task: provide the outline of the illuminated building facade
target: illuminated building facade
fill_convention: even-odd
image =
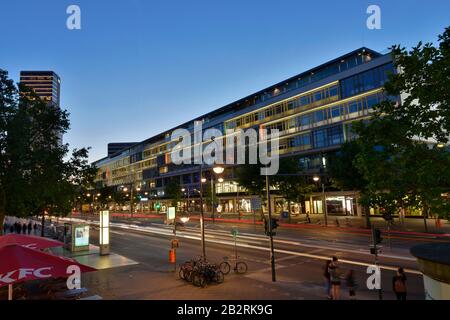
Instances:
[[[331,152],[336,152],[343,143],[352,138],[351,126],[352,122],[369,118],[372,108],[386,97],[382,89],[390,73],[395,72],[392,57],[388,55],[383,55],[367,48],[361,48],[267,88],[123,150],[118,153],[94,162],[99,170],[97,181],[98,187],[111,186],[119,188],[124,185],[139,186],[144,200],[137,209],[153,211],[156,203],[164,202],[164,186],[174,178],[185,191],[185,202],[191,211],[198,211],[198,193],[200,178],[198,165],[188,165],[178,166],[171,163],[170,152],[176,143],[170,140],[172,131],[179,128],[193,130],[195,121],[202,121],[203,129],[216,128],[224,134],[230,130],[253,128],[258,129],[278,129],[280,133],[279,147],[281,156],[294,156],[298,158],[299,168],[312,175],[320,171],[326,164],[326,155]],[[234,182],[236,167],[227,167],[223,175],[224,181],[215,184],[215,190],[219,197],[218,213],[239,212],[252,212],[252,196],[247,194]],[[361,209],[357,204],[357,191],[326,190],[328,213],[338,215],[361,215]],[[323,202],[319,193],[303,203],[294,205],[294,213],[303,213],[320,214],[324,212]],[[286,210],[288,203],[274,194],[272,207],[277,213]],[[207,179],[212,175],[211,168],[206,168],[205,175]]]

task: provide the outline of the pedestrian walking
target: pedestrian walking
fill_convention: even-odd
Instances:
[[[34,223],[33,226],[33,233],[36,234],[37,230],[37,223]]]
[[[3,228],[3,233],[6,234],[8,229],[9,229],[9,227],[7,223],[4,223]]]
[[[16,233],[20,234],[21,230],[21,225],[16,221],[14,225],[15,233]]]
[[[22,228],[22,233],[25,234],[27,233],[27,227],[26,223],[23,223]]]
[[[28,231],[29,236],[30,235],[32,230],[32,224],[30,220],[27,227]]]
[[[329,267],[331,263],[331,260],[327,260],[325,266],[323,275],[325,283],[325,292],[327,299],[332,299],[331,292],[331,279],[329,271]]]
[[[310,217],[309,212],[306,212],[306,218],[308,223],[311,224],[311,220]]]
[[[407,288],[406,283],[407,279],[403,268],[398,268],[398,270],[396,274],[393,278],[393,290],[396,295],[398,301],[399,300],[406,300],[407,294]]]
[[[338,265],[338,259],[337,257],[333,257],[328,269],[330,274],[331,287],[332,291],[332,299],[335,300],[339,300],[340,296],[341,277],[341,273],[340,269]]]
[[[349,291],[349,299],[352,300],[356,300],[356,286],[357,288],[354,272],[353,270],[349,270],[347,273],[346,278],[346,285]]]
[[[10,233],[14,233],[15,229],[14,230],[14,226],[12,223],[9,228]]]

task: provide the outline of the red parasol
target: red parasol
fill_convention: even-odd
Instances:
[[[4,236],[0,236],[0,247],[8,245],[18,245],[38,250],[55,247],[60,247],[64,245],[62,242],[57,241],[40,237],[25,235],[13,234],[9,234]]]
[[[73,272],[68,272],[69,267],[78,266],[81,272],[89,272],[96,271],[96,269],[83,265],[72,259],[56,256],[15,244],[16,245],[8,245],[0,247],[0,287],[9,286],[10,292],[12,292],[12,285],[18,283],[40,279],[57,278],[70,276]]]

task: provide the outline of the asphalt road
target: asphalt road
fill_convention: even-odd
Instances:
[[[358,299],[378,299],[378,292],[368,290],[366,286],[367,275],[366,271],[368,266],[373,264],[374,258],[368,251],[370,236],[365,233],[350,234],[334,230],[315,229],[281,230],[275,239],[275,250],[277,282],[272,283],[268,238],[263,235],[262,226],[239,225],[239,234],[236,241],[239,257],[249,265],[249,271],[245,276],[230,274],[222,285],[211,285],[204,289],[197,288],[179,279],[178,274],[173,271],[174,267],[168,263],[168,253],[173,235],[173,226],[167,226],[157,222],[137,220],[113,221],[111,233],[111,251],[137,261],[139,265],[104,270],[84,276],[85,285],[93,292],[107,299],[231,299],[235,300],[260,299],[325,299],[322,273],[325,260],[337,255],[344,273],[351,268],[355,271],[358,285]],[[383,299],[395,299],[392,290],[392,277],[397,266],[407,267],[409,299],[423,299],[424,293],[422,278],[414,258],[409,255],[409,247],[414,244],[442,240],[404,237],[392,238],[392,251],[385,247],[379,261],[382,271]],[[230,231],[232,224],[209,224],[206,227],[207,258],[213,262],[221,262],[223,258],[234,256],[234,240]],[[177,252],[177,262],[180,263],[200,255],[201,251],[199,229],[194,223],[177,232],[177,237],[180,241],[180,247]],[[348,296],[344,280],[342,288],[342,298],[347,300]],[[97,237],[94,231],[91,240],[94,245],[98,242]]]

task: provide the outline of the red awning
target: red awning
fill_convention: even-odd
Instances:
[[[81,272],[89,272],[96,271],[96,269],[83,265],[72,259],[56,256],[16,244],[14,245],[8,245],[0,247],[0,287],[33,280],[53,278],[64,278],[69,276],[74,272],[69,270],[69,267],[74,266],[79,267]]]
[[[40,237],[26,235],[12,234],[8,234],[0,237],[0,247],[8,245],[12,245],[15,244],[33,249],[37,249],[38,250],[55,247],[59,247],[64,246],[62,242],[57,241]]]

